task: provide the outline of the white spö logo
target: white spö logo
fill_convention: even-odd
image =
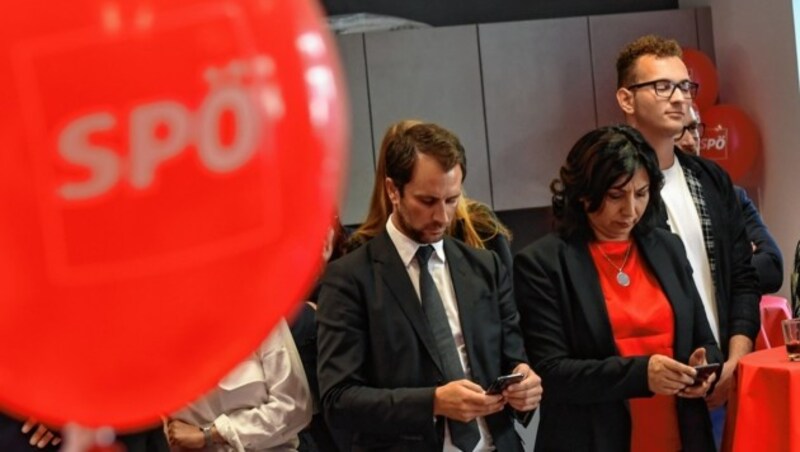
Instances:
[[[153,183],[156,171],[162,163],[180,154],[189,146],[193,144],[204,167],[215,173],[228,173],[240,168],[249,161],[257,149],[264,125],[271,123],[283,115],[283,103],[278,86],[265,82],[275,69],[271,58],[260,56],[249,60],[233,60],[224,68],[207,68],[203,76],[209,85],[209,91],[195,111],[180,102],[168,99],[141,104],[131,109],[127,121],[129,135],[127,160],[114,149],[92,143],[91,138],[94,134],[113,131],[121,121],[111,111],[100,111],[82,116],[68,123],[58,134],[58,154],[69,163],[87,168],[91,174],[86,180],[66,182],[58,188],[58,194],[65,200],[83,200],[103,195],[125,177],[134,189],[145,189]],[[226,113],[230,115],[235,132],[227,144],[221,135],[221,124]]]

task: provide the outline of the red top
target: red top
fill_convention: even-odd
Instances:
[[[615,342],[619,354],[624,357],[660,354],[673,357],[674,320],[672,308],[656,279],[645,266],[633,241],[617,242],[601,242],[592,242],[589,248],[600,278],[600,283],[605,300]],[[631,451],[681,451],[675,396],[656,395],[648,398],[634,398],[629,400],[632,423]],[[629,246],[633,247],[622,269],[629,276],[630,284],[626,287],[619,284],[617,276],[619,266],[623,264]]]

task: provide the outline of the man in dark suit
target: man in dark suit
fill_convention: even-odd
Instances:
[[[445,451],[522,451],[521,442],[513,427],[512,415],[531,412],[538,406],[542,392],[540,378],[528,367],[508,273],[494,252],[474,249],[444,234],[454,215],[466,170],[464,148],[452,133],[436,125],[421,123],[385,139],[386,150],[386,186],[393,209],[384,232],[328,267],[323,280],[318,313],[319,379],[324,411],[332,425],[350,430],[354,450]],[[484,391],[498,376],[519,372],[524,378],[494,396]]]

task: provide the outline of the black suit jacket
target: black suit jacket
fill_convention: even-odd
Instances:
[[[353,252],[330,264],[326,270],[319,299],[318,320],[319,378],[323,407],[330,424],[352,431],[353,450],[442,451],[443,419],[434,422],[433,405],[435,387],[445,383],[437,359],[436,345],[409,276],[388,233],[384,232]],[[485,389],[496,377],[511,372],[520,362],[527,362],[509,275],[495,253],[471,248],[456,239],[445,237],[444,249],[458,303],[460,320],[473,380]],[[499,451],[522,451],[521,444],[508,410],[485,418],[495,445]]]
[[[727,357],[730,338],[735,335],[744,335],[754,340],[760,328],[759,302],[761,297],[757,273],[751,264],[752,248],[746,232],[745,221],[740,204],[729,176],[720,166],[709,160],[682,152],[676,151],[676,157],[684,168],[693,171],[697,176],[703,191],[705,202],[714,232],[714,254],[717,267],[714,277],[714,283],[719,321],[719,329],[722,351]],[[668,229],[666,209],[662,209],[662,226]]]
[[[536,444],[536,451],[630,451],[631,421],[627,399],[653,396],[648,386],[648,356],[620,357],[617,351],[598,275],[585,240],[565,240],[555,235],[549,235],[520,251],[514,262],[514,283],[527,350],[545,389]],[[674,357],[685,364],[693,350],[701,346],[706,348],[708,362],[720,362],[722,357],[711,332],[697,291],[692,280],[690,267],[681,241],[677,236],[660,229],[635,239],[639,252],[659,282],[673,309],[675,322],[674,341]],[[678,415],[684,451],[714,451],[714,446],[707,409],[702,399],[678,399]]]

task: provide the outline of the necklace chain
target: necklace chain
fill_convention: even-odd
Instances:
[[[598,249],[603,257],[619,272],[623,272],[622,271],[629,257],[632,246],[632,243],[629,243],[626,252],[624,259],[621,266],[617,266],[603,250],[602,247],[598,246]]]
[[[632,241],[628,245],[624,259],[621,266],[618,267],[603,250],[600,246],[597,247],[601,254],[617,271],[616,280],[618,284],[624,287],[628,287],[630,284],[630,277],[623,270],[628,260],[632,246]]]

